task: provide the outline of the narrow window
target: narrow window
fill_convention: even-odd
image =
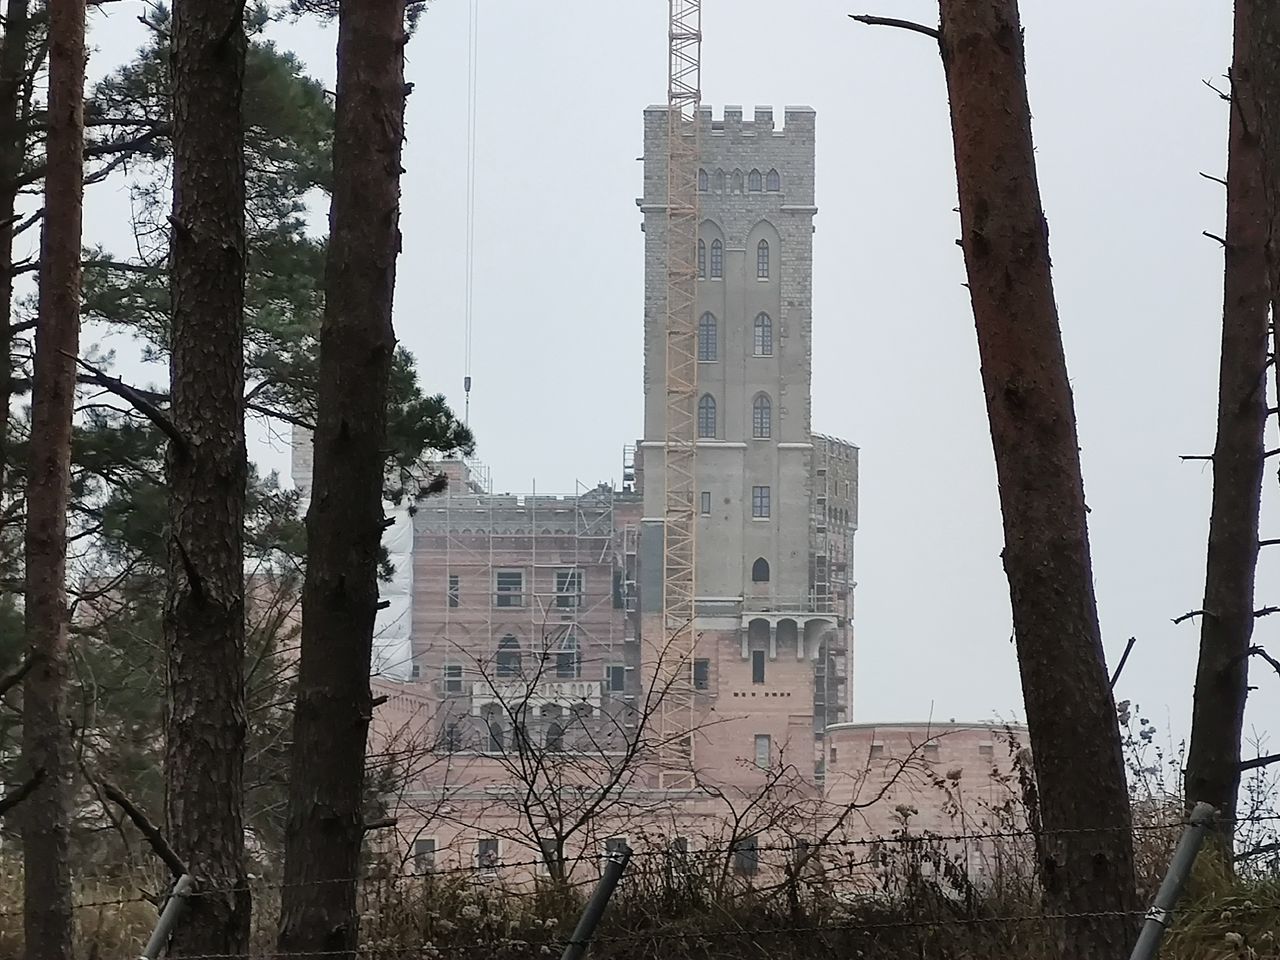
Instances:
[[[880,758],[884,756],[884,743],[873,743],[870,748],[869,755],[872,759]]]
[[[757,275],[758,279],[769,279],[770,275],[770,248],[768,242],[763,239],[759,241],[757,248]]]
[[[563,750],[564,732],[562,724],[557,720],[553,720],[548,723],[546,731],[545,747],[548,752],[559,752]]]
[[[499,607],[520,607],[524,606],[523,591],[523,571],[497,571],[495,575],[495,605]]]
[[[740,839],[733,844],[734,869],[737,874],[747,876],[757,873],[759,866],[759,847],[758,838],[753,836]]]
[[[766,583],[770,581],[770,568],[767,560],[763,558],[759,558],[754,561],[752,568],[752,581],[756,583]]]
[[[779,172],[775,169],[771,169],[766,176],[766,189],[771,192],[776,192],[780,190],[780,177]]]
[[[933,763],[938,761],[940,756],[939,745],[935,743],[924,745],[922,750],[923,758],[928,762]]]
[[[756,519],[768,519],[771,515],[771,491],[769,486],[752,486],[752,517]]]
[[[749,192],[760,192],[763,187],[763,181],[762,174],[757,170],[752,170],[749,175],[748,180],[748,188]]]
[[[445,664],[443,672],[445,693],[450,694],[457,694],[462,692],[463,688],[463,669],[461,664]]]
[[[990,760],[994,758],[994,748],[992,743],[984,743],[979,745],[979,755],[985,759]]]
[[[722,279],[723,275],[723,243],[718,239],[714,239],[711,245],[710,266],[710,277],[713,279]]]
[[[705,659],[699,658],[694,660],[693,670],[694,688],[697,690],[709,690],[709,685],[710,663],[709,659]]]
[[[456,721],[451,721],[446,725],[441,738],[442,746],[445,753],[451,754],[461,751],[463,747],[462,733]]]
[[[711,491],[701,491],[700,496],[700,513],[704,516],[710,516],[712,508]]]
[[[487,728],[488,736],[487,752],[494,753],[503,753],[505,749],[505,733],[500,707],[493,706],[485,709],[483,718]]]
[[[539,870],[545,875],[551,875],[552,867],[561,864],[563,859],[558,852],[556,840],[548,838],[541,838],[538,843],[542,856],[542,862]]]
[[[739,193],[743,192],[743,173],[739,170],[735,170],[732,175],[732,185],[731,192],[735,193]]]
[[[705,394],[700,398],[698,406],[698,438],[714,439],[716,435],[716,401],[710,394]]]
[[[706,245],[704,240],[699,238],[697,248],[697,273],[699,279],[706,279]]]
[[[698,177],[698,190],[701,192],[707,192],[709,185],[709,177],[707,171],[704,169],[699,169],[697,177]]]
[[[436,840],[432,838],[419,838],[414,841],[413,848],[413,861],[416,872],[423,874],[431,872],[435,868],[436,856]]]
[[[556,591],[555,606],[562,608],[574,608],[580,605],[583,590],[582,571],[577,569],[561,570],[556,572]]]
[[[706,312],[699,318],[698,333],[698,360],[702,362],[709,362],[717,360],[718,352],[717,321],[713,314]]]
[[[449,575],[448,580],[448,606],[451,608],[457,608],[460,604],[460,577],[457,575]]]
[[[756,318],[754,323],[753,352],[756,357],[768,357],[773,355],[773,328],[772,321],[767,313],[761,312]]]
[[[669,852],[677,856],[686,856],[689,852],[689,845],[688,838],[683,836],[677,836],[672,838],[669,844]]]
[[[519,642],[513,635],[506,635],[499,642],[496,661],[496,673],[499,678],[512,678],[520,675],[522,671],[522,656]]]
[[[772,421],[771,402],[767,395],[761,394],[754,398],[752,411],[753,439],[766,439],[771,437],[771,425]]]
[[[715,175],[715,192],[724,192],[725,188],[725,174],[723,170],[718,170]]]
[[[477,865],[487,872],[495,872],[499,864],[499,840],[495,838],[486,838],[479,841],[477,847]]]
[[[768,769],[771,765],[771,739],[770,735],[756,735],[754,739],[754,745],[755,755],[754,760],[756,767],[763,770]]]
[[[581,652],[576,632],[570,629],[561,643],[556,656],[556,678],[561,679],[578,679],[581,674]]]
[[[625,665],[614,664],[606,666],[606,675],[607,687],[610,692],[619,693],[625,691]]]
[[[761,684],[765,683],[765,652],[761,650],[752,651],[752,684]]]

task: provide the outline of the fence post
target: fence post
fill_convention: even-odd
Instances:
[[[1151,909],[1147,913],[1144,925],[1130,960],[1154,960],[1162,938],[1170,922],[1173,909],[1181,894],[1208,829],[1216,815],[1216,810],[1207,803],[1197,803],[1190,816],[1188,825],[1180,839]]]
[[[167,944],[170,935],[186,905],[186,895],[194,883],[190,874],[184,874],[177,879],[160,915],[155,929],[141,955],[139,960],[157,960]]]
[[[568,943],[562,954],[561,960],[580,960],[584,956],[591,937],[599,923],[610,899],[632,855],[632,850],[625,845],[619,850],[608,853],[605,870],[599,884],[593,892]]]

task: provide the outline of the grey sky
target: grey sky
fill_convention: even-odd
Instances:
[[[1020,709],[993,467],[960,250],[945,88],[936,49],[921,35],[854,25],[845,13],[872,12],[936,22],[936,6],[923,0],[854,6],[832,0],[704,0],[704,102],[713,106],[811,104],[818,113],[818,230],[815,240],[814,427],[853,440],[862,450],[854,714],[860,720],[1012,716]],[[1113,663],[1130,634],[1140,639],[1118,692],[1179,737],[1187,728],[1198,627],[1169,619],[1200,604],[1210,476],[1207,466],[1177,460],[1212,448],[1223,254],[1201,231],[1222,229],[1223,190],[1196,174],[1224,172],[1227,108],[1200,81],[1225,74],[1230,55],[1230,4],[1224,0],[1077,0],[1069,5],[1026,0],[1023,10],[1041,184],[1050,225],[1055,278],[1080,423],[1098,593],[1108,651]],[[639,217],[641,110],[665,97],[664,0],[478,0],[480,24],[472,423],[499,490],[569,492],[575,482],[618,478],[622,447],[641,431],[642,252]],[[417,355],[428,387],[462,400],[468,0],[436,0],[409,49],[410,104],[397,325],[401,340]],[[97,16],[95,73],[124,57],[139,37],[135,4],[120,3]],[[332,84],[333,32],[300,25],[272,33]],[[1280,715],[1280,680],[1257,664],[1248,723],[1273,729]],[[120,195],[91,198],[88,239],[123,247]],[[1268,468],[1263,536],[1280,536],[1280,484]],[[1277,556],[1264,551],[1258,605],[1278,603]],[[259,446],[262,463],[283,467],[283,449]],[[1265,644],[1277,628],[1263,619],[1258,639]]]

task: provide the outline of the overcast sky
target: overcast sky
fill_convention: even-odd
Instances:
[[[872,12],[936,22],[935,3],[913,0],[854,7],[832,0],[705,0],[703,98],[708,106],[808,104],[817,110],[817,233],[815,238],[814,427],[861,447],[854,719],[876,720],[1016,717],[1020,709],[995,480],[962,261],[944,79],[935,47],[921,35],[855,25],[846,13]],[[1080,424],[1098,599],[1111,664],[1132,635],[1139,640],[1117,692],[1178,738],[1187,730],[1199,626],[1169,621],[1200,604],[1211,474],[1205,464],[1181,464],[1178,455],[1212,450],[1221,298],[1222,251],[1200,231],[1222,231],[1223,189],[1197,174],[1225,172],[1226,106],[1201,82],[1225,74],[1230,58],[1230,4],[1224,0],[1025,0],[1023,13],[1041,187],[1050,224],[1056,287]],[[642,109],[665,98],[664,0],[473,0],[479,4],[472,424],[498,490],[572,492],[575,483],[619,478],[622,447],[641,432],[642,247],[638,211]],[[410,97],[396,332],[418,358],[427,388],[445,392],[459,410],[463,375],[468,13],[472,0],[436,0],[409,48]],[[134,2],[119,2],[94,15],[92,74],[100,76],[142,39]],[[332,86],[334,32],[299,24],[271,31]],[[123,196],[108,185],[90,197],[87,240],[126,249]],[[1280,728],[1280,679],[1256,663],[1248,727]],[[1280,482],[1268,467],[1263,536],[1280,537]],[[1280,603],[1277,557],[1264,551],[1258,605]],[[253,452],[268,467],[286,467],[284,449],[260,442]],[[1277,626],[1263,619],[1257,639],[1272,642]]]

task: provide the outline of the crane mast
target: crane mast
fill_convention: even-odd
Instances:
[[[701,25],[701,0],[669,0],[668,114],[666,232],[666,369],[664,477],[663,639],[654,678],[660,689],[659,710],[661,723],[660,778],[666,788],[693,786],[695,606],[697,343],[696,299],[699,208],[698,192]]]

